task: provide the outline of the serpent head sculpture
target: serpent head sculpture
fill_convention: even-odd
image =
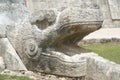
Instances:
[[[14,48],[27,68],[29,70],[53,74],[65,76],[75,77],[84,76],[86,68],[86,60],[79,55],[83,54],[88,52],[90,52],[80,47],[76,44],[87,35],[92,32],[98,30],[102,25],[102,15],[99,8],[89,8],[85,9],[79,8],[72,6],[74,7],[68,7],[61,11],[54,8],[55,9],[47,9],[39,10],[31,14],[27,17],[20,16],[22,17],[19,18],[23,18],[21,22],[10,25],[7,29],[7,36],[11,43]],[[20,11],[21,13],[20,15],[26,11]],[[12,10],[15,11],[14,7]]]

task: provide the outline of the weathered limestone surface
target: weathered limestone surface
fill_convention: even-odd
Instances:
[[[62,76],[74,77],[78,77],[82,80],[95,80],[119,80],[119,65],[114,64],[94,54],[87,50],[78,47],[77,44],[83,37],[94,31],[95,31],[102,27],[103,19],[104,21],[103,27],[110,25],[116,26],[114,24],[114,23],[113,19],[109,13],[109,4],[108,0],[100,2],[100,0],[76,0],[78,1],[72,0],[56,0],[52,1],[48,0],[13,0],[1,0],[0,5],[0,55],[4,58],[5,66],[7,69],[16,70],[30,70],[40,72],[57,75]],[[109,24],[111,20],[112,24]],[[116,14],[113,14],[113,18],[114,16]],[[103,10],[106,9],[105,11]]]
[[[24,3],[24,0],[0,0],[0,3],[8,3],[6,2],[15,3]]]
[[[5,38],[6,36],[6,25],[0,25],[0,38]]]
[[[60,11],[62,11],[68,7],[72,7],[73,6],[79,8],[85,8],[83,9],[90,8],[94,8],[95,9],[100,7],[97,5],[98,0],[83,0],[85,1],[81,0],[76,0],[78,1],[70,0],[72,1],[68,0],[56,0],[52,1],[48,0],[42,1],[44,0],[32,0],[33,4],[34,11],[37,11],[43,9],[48,9],[55,8]]]
[[[7,68],[10,69],[16,69],[20,70],[21,69],[25,69],[25,68],[22,64],[22,63],[30,70],[42,72],[59,75],[66,76],[74,77],[85,76],[86,64],[86,60],[81,57],[82,56],[76,57],[76,53],[77,54],[85,53],[88,52],[81,49],[80,51],[76,44],[77,44],[78,41],[88,34],[100,28],[102,24],[103,18],[102,20],[102,15],[98,6],[94,6],[90,4],[86,5],[82,4],[83,7],[82,7],[78,9],[75,5],[67,6],[63,9],[61,7],[56,9],[54,5],[54,9],[45,8],[36,10],[34,9],[36,11],[29,13],[28,11],[21,3],[12,1],[3,1],[1,4],[1,13],[0,15],[4,17],[0,19],[0,20],[4,22],[1,22],[1,25],[8,25],[4,28],[6,29],[6,33],[5,33],[7,38],[1,42],[5,47],[5,52],[2,52],[3,54],[5,53],[5,64],[7,64]],[[25,1],[25,5],[29,5],[30,2]],[[17,55],[17,54],[21,57],[15,58],[13,55]],[[11,59],[12,58],[8,57],[12,55],[14,57]],[[16,67],[12,67],[14,63],[15,66],[16,64]],[[9,61],[9,59],[11,60],[13,61]],[[15,59],[15,62],[11,62],[14,61]],[[63,0],[61,3],[62,4]],[[5,40],[8,39],[7,41]],[[71,45],[70,47],[68,46]],[[76,46],[71,46],[74,45]],[[21,59],[22,61],[19,60]]]
[[[5,69],[5,65],[4,60],[1,56],[0,59],[0,72],[4,70]]]
[[[26,68],[19,57],[14,49],[7,38],[0,38],[0,57],[1,55],[4,59],[5,65],[7,69],[14,70],[28,70]]]
[[[26,8],[24,8],[26,7],[21,4],[13,3],[7,2],[9,3],[6,2],[4,3],[0,3],[0,24],[3,25],[10,25],[15,23],[24,22],[29,15],[29,14]]]
[[[86,69],[87,73],[86,76],[86,80],[120,80],[120,65],[117,64],[113,62],[111,62],[103,58],[96,55],[97,56],[94,56],[90,55],[86,57],[87,59],[87,71]]]
[[[120,12],[119,7],[120,9],[119,4],[119,0],[98,0],[99,2],[98,3],[100,6],[101,10],[103,14],[104,20],[103,24],[103,28],[109,27],[108,28],[114,27],[114,28],[118,27],[119,29],[120,25],[119,17],[120,19],[119,10]]]
[[[41,55],[39,64],[36,69],[37,71],[44,72],[48,73],[53,74],[64,76],[75,77],[85,76],[86,72],[85,74],[86,68],[86,59],[81,56],[82,55],[76,55],[78,54],[71,56],[65,55],[64,53],[56,52],[52,51],[51,54],[45,54],[45,53],[42,55]]]
[[[32,2],[33,6],[29,9],[33,8],[35,10],[32,12],[38,11],[42,9],[49,9],[53,8],[52,9],[56,8],[60,11],[62,11],[68,7],[72,7],[73,6],[77,8],[82,8],[87,9],[88,7],[91,8],[95,8],[93,9],[100,8],[102,13],[103,13],[104,21],[102,28],[103,26],[103,28],[110,27],[108,28],[114,27],[118,27],[120,26],[119,22],[120,23],[119,19],[120,17],[119,12],[120,12],[119,8],[120,10],[119,4],[119,0],[83,0],[85,1],[81,0],[56,0],[52,1],[48,0],[42,1],[44,0],[32,0]]]
[[[120,1],[118,0],[108,0],[110,9],[112,19],[115,20],[119,20],[120,18],[120,13],[119,15],[120,11],[120,5],[119,7]]]
[[[74,77],[85,76],[86,64],[85,60],[80,57],[78,57],[74,57],[77,55],[74,55],[74,51],[71,52],[71,50],[69,51],[65,54],[60,52],[57,52],[57,49],[60,49],[62,44],[62,40],[64,40],[63,33],[67,36],[68,35],[74,35],[74,29],[72,33],[68,34],[67,31],[69,31],[69,28],[68,30],[66,25],[65,27],[66,31],[63,31],[64,27],[63,26],[63,30],[61,26],[61,25],[68,24],[69,22],[62,22],[62,24],[52,25],[53,26],[47,26],[49,27],[42,30],[40,25],[39,28],[36,26],[33,27],[33,26],[26,22],[26,23],[17,24],[10,26],[7,27],[7,34],[8,38],[15,49],[18,53],[23,62],[27,67],[30,71],[31,70],[35,71],[34,70],[47,73],[59,75],[66,76],[70,76]],[[85,23],[81,21],[80,24],[72,24],[74,25],[72,26],[77,25],[78,29],[79,29],[76,33],[82,34],[83,32],[87,33],[84,35],[88,34],[93,31],[99,28],[101,24],[101,20],[100,22],[95,22],[95,24],[93,20],[93,22],[86,23],[88,22],[86,20]],[[77,40],[76,41],[76,42],[83,38],[85,36],[83,35]],[[61,38],[61,45],[59,45],[59,41]],[[74,61],[76,60],[76,58],[78,59],[78,61]],[[77,19],[73,20],[76,21],[76,20]],[[71,27],[70,29],[72,31]],[[81,31],[82,28],[83,31]],[[59,32],[56,31],[59,30]],[[67,49],[68,48],[64,49],[67,50]],[[52,29],[55,28],[57,29]],[[61,19],[60,21],[62,21]],[[89,25],[90,23],[90,27]],[[77,53],[79,53],[78,51]],[[83,26],[85,27],[82,27]],[[79,28],[80,26],[80,29]],[[56,36],[57,35],[59,36]],[[76,37],[77,39],[77,36]],[[72,42],[72,39],[71,40]],[[66,55],[67,54],[69,55]]]
[[[69,45],[76,44],[80,40],[86,35],[100,28],[102,24],[102,16],[99,10],[100,9],[87,9],[89,10],[82,9],[78,9],[74,7],[71,8],[68,8],[61,12],[54,10],[40,10],[37,14],[37,15],[33,13],[33,19],[31,19],[31,23],[27,22],[19,23],[16,24],[11,26],[8,26],[7,31],[7,36],[13,46],[18,53],[19,55],[26,67],[30,70],[42,72],[59,75],[66,76],[74,77],[85,76],[86,64],[85,60],[80,57],[76,57],[74,59],[75,53],[75,52],[80,54],[79,50],[77,46],[73,47],[78,49],[78,51],[70,48],[73,46],[69,47]],[[76,58],[79,60],[77,61],[73,60]],[[36,17],[34,19],[34,15],[38,17]],[[80,14],[81,12],[81,16]]]

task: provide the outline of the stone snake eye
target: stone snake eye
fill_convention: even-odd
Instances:
[[[25,40],[24,48],[25,52],[25,53],[27,56],[27,57],[31,59],[35,59],[35,60],[39,58],[41,50],[40,52],[40,48],[39,50],[38,46],[35,40],[33,39],[29,39]]]

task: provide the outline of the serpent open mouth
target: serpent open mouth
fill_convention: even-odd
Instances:
[[[90,52],[90,51],[79,47],[78,44],[78,43],[82,38],[83,40],[83,36],[84,37],[90,33],[94,31],[95,31],[101,27],[99,23],[101,22],[97,23],[99,22],[94,22],[94,24],[91,24],[87,23],[89,24],[84,23],[86,24],[82,23],[74,23],[67,25],[62,26],[62,27],[58,32],[60,35],[56,40],[54,44],[55,44],[55,47],[57,51],[60,51],[70,55],[71,54],[72,55],[73,54],[74,55],[76,53],[83,53]]]
[[[71,23],[64,25],[61,26],[56,32],[57,32],[57,36],[53,39],[52,38],[53,42],[50,41],[48,42],[52,44],[49,46],[48,47],[49,49],[42,53],[39,59],[39,64],[36,65],[35,70],[39,72],[42,72],[49,73],[62,76],[62,75],[71,76],[70,74],[71,72],[72,76],[76,77],[81,76],[85,76],[80,74],[76,75],[73,74],[75,74],[81,72],[79,71],[82,65],[83,67],[84,65],[84,69],[86,67],[86,63],[85,66],[84,64],[86,60],[87,59],[85,59],[80,56],[82,53],[86,53],[91,52],[91,51],[81,48],[77,45],[80,40],[87,35],[92,32],[100,28],[101,26],[101,22],[91,22],[86,23],[82,22],[84,23]]]

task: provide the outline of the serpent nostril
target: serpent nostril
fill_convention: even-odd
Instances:
[[[45,19],[41,21],[37,20],[35,21],[37,22],[32,23],[32,25],[36,25],[38,28],[42,30],[48,28],[46,27],[50,26],[50,24],[52,23],[48,22],[49,21]]]
[[[55,23],[56,19],[56,15],[57,16],[54,10],[39,10],[41,11],[37,11],[32,14],[30,18],[30,21],[32,25],[36,25],[39,29],[43,30],[47,28],[49,26],[50,26]]]

